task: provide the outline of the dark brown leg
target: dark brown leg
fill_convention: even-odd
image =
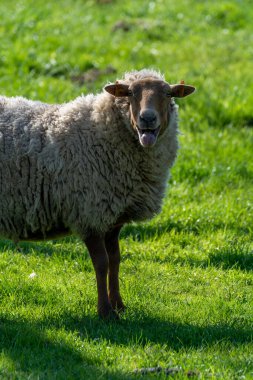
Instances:
[[[108,297],[107,286],[107,280],[108,270],[109,266],[108,257],[105,246],[104,238],[100,236],[91,234],[90,236],[84,239],[86,245],[93,263],[94,268],[96,273],[97,286],[98,294],[98,314],[103,318],[112,317],[116,317],[117,315],[113,310],[110,302]]]
[[[106,250],[108,254],[109,262],[109,297],[112,307],[118,311],[123,311],[125,308],[124,304],[123,304],[119,289],[119,272],[120,258],[119,239],[119,235],[122,225],[116,227],[106,234],[105,238],[105,242]]]

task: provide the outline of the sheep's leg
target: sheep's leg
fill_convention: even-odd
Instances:
[[[106,250],[107,250],[109,261],[109,297],[112,307],[118,311],[122,311],[126,308],[122,300],[119,289],[119,274],[120,256],[119,239],[119,235],[122,225],[116,227],[106,234],[105,239]]]
[[[108,257],[105,246],[104,238],[100,236],[95,235],[91,235],[84,240],[89,252],[90,256],[91,257],[96,274],[97,285],[98,297],[98,314],[103,318],[112,317],[116,317],[117,315],[113,309],[109,300],[107,289],[107,280],[109,264]]]

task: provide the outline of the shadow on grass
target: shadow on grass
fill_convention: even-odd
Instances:
[[[221,249],[216,250],[207,254],[207,257],[202,259],[197,257],[191,256],[183,257],[185,256],[177,256],[176,258],[171,255],[159,260],[160,264],[168,263],[179,264],[183,266],[188,265],[193,268],[203,268],[213,267],[218,268],[224,270],[235,269],[244,271],[249,272],[253,271],[253,253],[248,247],[235,249],[231,248]],[[154,257],[153,261],[157,262],[156,258]]]
[[[111,343],[126,346],[136,344],[144,346],[148,343],[164,345],[165,344],[171,349],[178,351],[182,349],[196,349],[217,344],[222,341],[235,345],[245,344],[253,341],[253,328],[249,327],[245,328],[236,328],[225,324],[201,326],[189,324],[182,324],[136,314],[136,317],[128,317],[128,319],[121,319],[120,321],[106,322],[96,319],[84,318],[73,320],[69,323],[69,316],[65,317],[65,329],[70,330],[79,331],[80,336],[87,337],[94,340],[101,339],[105,339]]]
[[[204,232],[209,231],[213,232],[221,230],[230,230],[236,232],[238,235],[247,234],[250,232],[250,228],[238,226],[231,224],[220,222],[215,222],[211,223],[207,221],[199,223],[192,221],[183,222],[185,221],[176,220],[176,221],[168,219],[167,221],[163,223],[159,222],[153,225],[148,223],[138,224],[134,223],[126,225],[121,232],[121,238],[125,238],[132,237],[133,240],[138,241],[144,241],[148,239],[154,239],[159,238],[165,234],[174,231],[177,233],[191,233],[197,236]]]
[[[73,347],[73,343],[69,343],[64,339],[54,337],[58,333],[64,331],[65,335],[74,334],[81,340],[88,340],[90,345],[100,345],[105,339],[109,345],[116,345],[120,347],[137,345],[143,347],[147,344],[154,344],[167,345],[168,349],[176,350],[199,349],[214,345],[220,342],[236,346],[247,343],[252,342],[253,336],[253,328],[237,328],[223,324],[206,326],[174,323],[145,316],[137,315],[132,319],[109,322],[104,322],[95,317],[85,316],[81,318],[74,317],[70,314],[64,314],[56,319],[50,318],[46,321],[38,323],[30,323],[26,321],[5,318],[0,318],[0,350],[15,363],[15,367],[25,376],[35,375],[39,378],[76,379],[95,379],[100,377],[104,379],[130,379],[131,374],[122,373],[105,369],[101,357],[92,353],[91,355],[79,347]],[[52,331],[51,335],[47,331]]]
[[[226,249],[220,249],[213,252],[209,253],[209,257],[204,266],[212,265],[217,267],[221,267],[224,269],[229,269],[233,268],[248,271],[253,271],[253,252],[248,249],[248,247],[243,248],[239,252],[236,248]]]
[[[14,243],[10,240],[0,240],[0,251],[8,250],[18,252],[22,255],[27,255],[36,253],[37,256],[49,256],[56,255],[65,257],[71,259],[75,259],[79,257],[89,258],[88,252],[83,242],[78,238],[74,236],[71,236],[63,239],[43,241],[33,242],[21,242],[17,244]]]
[[[11,368],[10,375],[6,369],[6,378],[25,379],[31,378],[50,379],[93,379],[99,378],[116,380],[121,379],[126,380],[131,378],[120,371],[110,371],[103,366],[102,360],[98,357],[94,359],[94,355],[89,357],[85,350],[80,350],[72,346],[62,339],[48,336],[47,329],[55,329],[54,323],[36,324],[14,319],[0,318],[0,352],[14,363],[14,372]],[[0,378],[3,373],[1,366],[0,373]]]
[[[189,265],[193,267],[200,267],[205,268],[211,266],[213,266],[224,269],[230,269],[234,268],[247,271],[253,271],[253,252],[249,245],[244,245],[236,242],[230,242],[229,245],[223,248],[222,247],[212,252],[207,253],[207,258],[201,259],[191,256],[174,258],[173,255],[168,255],[165,259],[159,260],[161,263],[168,262],[179,263],[183,265]],[[168,222],[154,226],[150,225],[139,225],[134,224],[124,227],[121,236],[123,238],[127,238],[131,236],[133,240],[139,241],[141,242],[150,239],[158,238],[171,231],[174,230],[179,233],[184,231],[197,234],[197,229],[193,225],[188,228],[184,227],[180,222],[175,223]],[[216,225],[217,230],[227,228],[224,224]],[[239,233],[246,233],[244,229]],[[155,256],[153,261],[156,261]]]

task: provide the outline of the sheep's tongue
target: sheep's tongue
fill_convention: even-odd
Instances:
[[[140,134],[140,141],[143,147],[148,147],[154,145],[156,141],[156,136],[153,132],[149,131],[145,131]]]
[[[156,142],[156,141],[159,131],[160,128],[158,127],[157,129],[151,130],[148,129],[144,130],[138,129],[139,140],[142,146],[144,147],[148,147],[153,146]]]

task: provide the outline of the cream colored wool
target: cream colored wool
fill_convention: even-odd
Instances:
[[[145,220],[159,213],[169,174],[169,170],[175,159],[178,147],[177,138],[177,107],[172,99],[169,126],[158,139],[154,147],[146,149],[141,146],[130,124],[128,102],[127,98],[116,98],[104,91],[97,95],[81,96],[71,102],[60,105],[50,105],[32,101],[20,97],[12,98],[0,97],[0,236],[16,240],[51,237],[50,233],[56,234],[69,231],[77,234],[84,239],[89,231],[105,233],[122,218],[129,221]],[[164,79],[158,72],[147,70],[138,72],[128,73],[121,82],[128,83],[134,80],[149,77],[157,79]]]

